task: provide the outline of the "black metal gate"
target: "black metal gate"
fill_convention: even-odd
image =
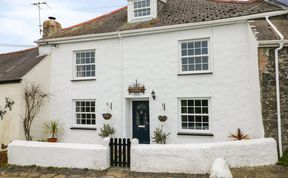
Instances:
[[[111,166],[130,167],[130,154],[131,142],[129,138],[128,139],[124,138],[111,138],[110,141],[109,145],[110,147],[110,162]]]

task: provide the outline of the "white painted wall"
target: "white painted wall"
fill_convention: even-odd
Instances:
[[[12,111],[8,111],[6,115],[5,114],[3,120],[0,120],[0,143],[8,144],[11,141],[15,139],[19,139],[19,133],[21,128],[21,124],[22,124],[19,116],[21,105],[20,103],[21,99],[20,91],[21,91],[20,85],[21,84],[18,83],[14,84],[0,84],[0,105],[2,108],[6,105],[5,98],[6,97],[12,98],[15,103],[12,107]]]
[[[8,144],[10,142],[14,140],[21,139],[25,139],[23,127],[23,123],[22,116],[24,116],[25,110],[24,94],[24,90],[25,82],[31,82],[40,85],[43,90],[49,93],[50,87],[50,69],[51,61],[49,56],[44,59],[24,76],[23,75],[21,83],[9,84],[0,84],[0,106],[5,106],[5,97],[9,97],[15,101],[15,103],[12,108],[12,111],[8,111],[3,120],[0,120],[0,143]],[[43,127],[44,122],[50,119],[49,99],[42,108],[40,113],[36,117],[32,125],[31,131],[32,137],[33,135],[33,140],[43,139],[47,139],[47,133],[44,132],[44,125]]]
[[[231,167],[248,167],[270,165],[276,164],[278,159],[276,141],[270,137],[266,139],[254,139],[248,140],[213,143],[187,144],[151,145],[132,145],[131,150],[131,165],[130,170],[137,172],[153,172],[158,173],[160,172],[177,173],[202,174],[209,173],[215,159],[220,157],[225,159]]]
[[[108,145],[95,145],[81,144],[53,143],[37,142],[17,141],[13,141],[8,148],[8,163],[14,165],[26,166],[30,165],[34,165],[46,167],[52,166],[53,167],[79,168],[85,168],[99,170],[104,170],[110,168],[110,153]]]
[[[139,98],[148,98],[150,102],[150,135],[152,135],[154,128],[161,125],[156,116],[164,114],[168,116],[168,120],[164,125],[164,129],[171,133],[168,137],[167,143],[191,143],[225,141],[231,132],[235,132],[238,127],[254,138],[264,138],[260,105],[257,57],[256,46],[251,44],[251,36],[246,23],[174,32],[122,38],[122,42],[118,39],[113,39],[78,43],[62,44],[52,49],[52,63],[51,86],[51,110],[52,118],[59,119],[65,124],[65,134],[60,140],[64,142],[97,143],[99,139],[97,135],[104,122],[101,115],[107,111],[106,102],[113,102],[112,119],[107,122],[117,129],[115,137],[131,137],[131,127],[132,121],[130,109],[131,100]],[[212,137],[188,136],[177,136],[179,125],[178,99],[182,97],[211,97],[211,132],[215,135]],[[200,38],[209,38],[213,73],[209,74],[182,76],[177,76],[179,64],[179,41]],[[96,99],[97,131],[88,131],[70,130],[74,122],[72,102],[73,99]],[[72,81],[73,51],[96,49],[96,81]],[[134,83],[136,79],[147,88],[145,96],[129,96],[127,90],[128,86]],[[150,94],[153,89],[156,93],[156,100],[151,99]],[[162,108],[162,103],[166,103],[166,112]]]

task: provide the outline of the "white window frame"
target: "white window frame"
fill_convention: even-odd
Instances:
[[[89,50],[78,50],[73,52],[73,79],[76,80],[87,80],[96,79],[96,51],[95,49],[91,49]],[[85,77],[77,77],[77,66],[79,66],[79,64],[77,64],[76,58],[76,54],[79,53],[84,53],[87,52],[94,52],[94,58],[95,56],[94,62],[95,72],[95,76]],[[93,64],[94,63],[91,63],[91,67]]]
[[[151,3],[154,2],[150,0],[150,6],[148,7],[144,7],[135,9],[134,6],[134,4],[138,2],[142,1],[144,0],[135,0],[134,2],[133,0],[132,7],[133,5],[132,10],[132,16],[134,20],[138,20],[150,18],[152,17],[152,7]],[[141,16],[135,17],[135,11],[138,10],[142,10],[145,9],[150,9],[150,14],[145,16]]]
[[[73,127],[78,128],[96,128],[97,124],[97,120],[96,111],[97,108],[96,103],[96,99],[74,99],[72,100],[73,104]],[[76,102],[88,102],[86,101],[91,102],[95,102],[95,125],[89,124],[91,125],[83,124],[77,124],[76,109]]]
[[[211,97],[180,97],[182,98],[178,98],[178,128],[179,132],[184,133],[199,133],[199,134],[203,133],[208,134],[212,134],[212,128],[211,109]],[[208,100],[208,125],[209,129],[207,130],[187,129],[182,129],[182,113],[181,109],[182,105],[181,104],[181,100]]]
[[[206,38],[193,39],[187,40],[179,40],[178,43],[178,55],[179,53],[178,62],[179,66],[178,73],[181,74],[203,74],[212,73],[212,65],[213,65],[212,61],[212,57],[211,53],[212,49],[210,43],[210,38],[208,37]],[[208,55],[208,70],[184,71],[182,69],[182,43],[193,42],[197,42],[200,41],[207,41],[208,52],[207,57]],[[186,56],[189,57],[200,57],[205,55],[194,55],[192,56]]]

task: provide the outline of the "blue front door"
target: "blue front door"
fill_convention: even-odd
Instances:
[[[133,104],[133,111],[132,109],[133,115],[133,138],[137,138],[139,141],[139,143],[145,144],[149,144],[150,142],[150,130],[149,119],[149,101],[133,101],[132,106]]]

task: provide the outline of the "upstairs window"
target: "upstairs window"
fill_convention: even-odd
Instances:
[[[142,17],[146,17],[151,15],[151,8],[150,4],[151,6],[150,0],[139,0],[141,1],[137,1],[133,3],[134,9],[134,17],[137,18]]]
[[[196,72],[209,71],[209,53],[208,40],[199,40],[195,41],[191,41],[181,42],[181,52],[180,50],[181,56],[181,72],[186,73]]]
[[[95,51],[78,51],[80,52],[76,52],[75,69],[75,74],[76,79],[82,79],[91,78],[95,78]]]

